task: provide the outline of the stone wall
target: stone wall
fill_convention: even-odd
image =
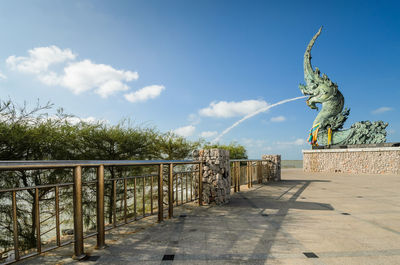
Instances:
[[[202,181],[203,189],[203,204],[220,204],[227,203],[230,198],[230,189],[231,181],[230,168],[229,151],[221,149],[205,149],[203,150],[197,150],[193,152],[193,158],[194,160],[203,162],[203,177]],[[198,190],[196,186],[196,191]]]
[[[262,157],[264,170],[268,170],[269,171],[267,174],[263,174],[262,184],[263,183],[265,183],[269,181],[280,181],[281,179],[281,155],[263,155]]]
[[[400,147],[383,147],[381,148],[364,148],[342,149],[303,150],[303,170],[306,172],[333,172],[356,173],[388,174],[400,174]]]

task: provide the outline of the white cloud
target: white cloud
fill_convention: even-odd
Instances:
[[[305,139],[301,138],[296,139],[293,143],[295,144],[293,145],[302,145],[306,144],[306,143]]]
[[[94,124],[98,122],[109,123],[109,121],[107,120],[100,120],[92,116],[90,116],[85,118],[73,117],[66,117],[65,120],[70,123],[72,124],[76,124],[80,122],[86,122],[84,123]],[[48,119],[53,120],[57,120],[60,118],[58,117],[54,115],[55,116],[49,116]]]
[[[6,60],[7,65],[13,70],[17,70],[21,72],[39,74],[47,71],[50,66],[57,63],[61,63],[70,60],[74,60],[77,56],[70,49],[66,49],[62,50],[58,47],[53,45],[48,47],[39,47],[32,49],[28,51],[29,57],[24,57],[22,56],[18,57],[13,55],[8,57]]]
[[[201,122],[201,118],[196,114],[192,114],[194,113],[190,114],[189,113],[188,120],[192,125],[196,125],[200,123]]]
[[[194,134],[195,130],[195,126],[191,125],[187,126],[186,126],[178,128],[172,131],[176,134],[180,136],[187,137],[188,137]]]
[[[130,88],[123,82],[127,82],[138,79],[138,73],[129,71],[117,70],[110,66],[109,65],[92,63],[90,60],[84,60],[79,62],[71,64],[64,68],[64,74],[59,81],[61,85],[70,89],[73,93],[78,94],[82,93],[82,92],[94,89],[94,91],[102,97],[105,98],[118,91],[125,91]]]
[[[3,79],[7,79],[7,76],[5,75],[1,72],[0,73],[0,80]]]
[[[62,78],[56,73],[52,71],[48,71],[48,72],[38,75],[37,78],[43,83],[49,86],[51,86],[60,85],[62,82]]]
[[[242,138],[237,142],[245,146],[246,149],[248,154],[249,158],[255,158],[260,157],[261,154],[266,154],[272,151],[273,149],[269,144],[271,143],[267,140],[263,139],[243,138]]]
[[[277,142],[274,144],[281,145],[291,145],[300,146],[306,144],[306,143],[305,139],[301,138],[299,138],[293,141],[283,142]]]
[[[47,47],[39,47],[28,51],[29,57],[23,57],[11,56],[7,58],[6,63],[11,69],[26,73],[36,74],[38,79],[43,83],[49,86],[54,86],[58,85],[67,88],[77,95],[87,91],[93,91],[102,97],[105,98],[119,91],[127,91],[130,87],[125,83],[140,78],[137,72],[118,70],[109,65],[103,64],[97,64],[92,62],[88,59],[76,62],[72,61],[76,58],[76,54],[72,53],[71,49],[61,49],[56,46],[51,46]],[[63,73],[58,73],[49,68],[56,63],[64,63],[63,68]],[[67,65],[64,64],[70,61]]]
[[[287,119],[283,116],[276,116],[278,117],[273,117],[269,120],[272,122],[282,122],[286,120]]]
[[[380,114],[386,112],[391,111],[394,109],[390,107],[381,107],[377,109],[376,109],[371,112],[373,114]]]
[[[264,146],[268,143],[267,140],[261,139],[243,138],[238,142],[246,146],[251,147],[257,147]]]
[[[206,138],[208,138],[216,136],[218,133],[217,131],[205,131],[201,132],[200,136]]]
[[[238,116],[244,116],[254,112],[262,108],[264,108],[269,104],[262,100],[243,100],[245,101],[236,102],[230,101],[232,102],[223,101],[210,103],[209,107],[199,110],[199,114],[203,116],[218,117],[226,118]]]
[[[75,124],[80,123],[78,122],[83,122],[87,123],[92,124],[96,123],[98,120],[94,117],[90,116],[86,118],[70,117],[67,118],[67,119],[70,123]]]
[[[153,99],[159,96],[164,89],[165,91],[165,87],[160,85],[150,85],[152,86],[148,86],[144,87],[137,91],[129,93],[124,95],[125,99],[131,102],[134,102],[145,101],[149,99]]]

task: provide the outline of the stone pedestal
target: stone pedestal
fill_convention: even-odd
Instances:
[[[195,161],[199,161],[203,162],[203,177],[202,181],[203,191],[203,204],[223,204],[228,202],[230,198],[230,191],[231,181],[230,168],[229,151],[221,149],[205,149],[203,150],[197,150],[193,152],[193,157]],[[198,190],[196,186],[196,192]]]
[[[376,147],[374,148],[353,148],[337,149],[303,150],[303,170],[306,172],[317,172],[352,173],[357,174],[361,173],[376,174],[400,174],[400,147]]]
[[[262,182],[265,183],[269,181],[280,181],[281,179],[281,155],[263,155],[262,158],[263,167],[270,172],[267,173],[269,174],[263,174],[263,177]]]

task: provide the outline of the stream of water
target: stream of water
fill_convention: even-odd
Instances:
[[[226,134],[241,123],[250,118],[268,110],[276,106],[293,101],[304,98],[308,97],[306,96],[302,96],[293,98],[289,99],[286,99],[278,102],[274,104],[269,105],[254,112],[247,115],[241,119],[236,122],[232,125],[226,129],[215,138],[212,142],[215,143],[217,142]]]

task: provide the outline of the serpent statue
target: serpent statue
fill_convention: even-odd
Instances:
[[[322,104],[321,110],[318,114],[313,123],[313,127],[311,128],[309,142],[313,145],[338,145],[361,144],[367,144],[384,143],[386,140],[386,128],[389,124],[382,121],[369,122],[371,121],[363,121],[354,123],[349,129],[342,129],[344,123],[348,117],[351,110],[347,108],[343,109],[344,105],[344,98],[342,94],[338,89],[338,85],[330,80],[326,74],[321,75],[320,71],[316,66],[314,71],[311,62],[311,50],[316,40],[321,33],[322,26],[311,40],[306,49],[304,56],[304,78],[307,85],[301,84],[298,86],[303,94],[309,96],[306,102],[310,108],[318,110],[317,104]]]

